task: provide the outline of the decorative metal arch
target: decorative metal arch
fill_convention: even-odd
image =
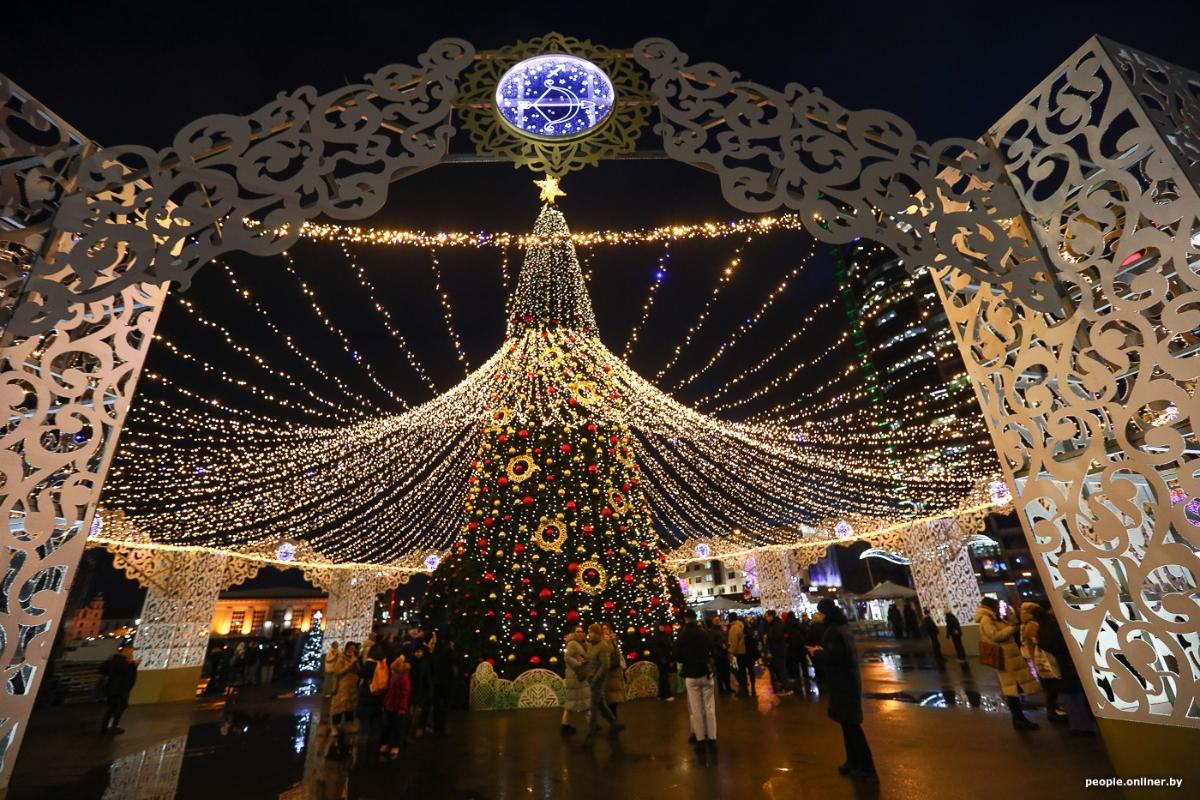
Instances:
[[[1199,77],[1118,45],[1092,40],[980,141],[953,138],[924,143],[902,119],[880,111],[850,111],[798,83],[771,90],[712,63],[694,63],[664,39],[645,39],[633,48],[633,60],[649,75],[667,155],[717,173],[728,202],[750,212],[786,207],[802,213],[813,236],[835,244],[863,235],[893,248],[909,268],[933,271],[1047,585],[1066,624],[1100,629],[1075,656],[1101,715],[1194,726],[1199,667],[1173,640],[1196,635],[1197,525],[1170,497],[1196,498],[1194,333],[1200,281],[1192,267],[1200,221],[1196,180]],[[350,86],[323,95],[308,87],[281,96],[250,116],[213,115],[186,126],[164,150],[129,145],[96,151],[34,101],[0,78],[0,222],[4,331],[0,383],[10,413],[0,462],[9,566],[0,594],[0,759],[16,751],[104,478],[169,281],[184,286],[202,265],[223,252],[277,253],[294,241],[299,223],[320,214],[358,220],[383,206],[389,182],[442,161],[448,150],[458,78],[475,56],[470,44],[450,38],[436,43],[413,66],[391,65]],[[1172,614],[1141,589],[1171,565],[1183,565],[1192,587],[1165,588]],[[1139,411],[1162,396],[1176,409],[1165,427],[1142,422]],[[1081,584],[1108,588],[1083,611],[1068,602]],[[60,136],[26,135],[53,127]]]

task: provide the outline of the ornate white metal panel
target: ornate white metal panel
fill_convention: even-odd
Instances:
[[[961,620],[970,622],[981,598],[978,582],[965,543],[973,534],[952,517],[913,525],[904,529],[904,554],[909,560],[914,583],[922,609],[930,613],[939,625],[945,624],[944,610],[948,608]]]
[[[379,583],[373,575],[347,570],[337,570],[315,576],[306,571],[306,578],[329,592],[323,639],[323,649],[328,650],[333,642],[338,642],[343,648],[347,642],[364,643],[373,626],[374,607],[377,595],[386,588]]]
[[[791,551],[776,548],[755,551],[760,602],[762,609],[774,609],[778,611],[798,611],[808,606],[801,583],[801,570],[793,565]]]
[[[167,669],[202,665],[204,660],[219,593],[227,586],[225,556],[204,552],[168,552],[159,554],[158,572],[151,577],[134,643],[135,655],[141,658],[141,669]]]
[[[1121,47],[1093,39],[998,123],[989,134],[1026,209],[1024,223],[1047,251],[1068,313],[1049,317],[1021,302],[1003,288],[954,270],[938,270],[937,283],[1056,613],[1074,635],[1077,662],[1096,713],[1113,718],[1199,727],[1197,647],[1200,522],[1196,427],[1200,288],[1200,200],[1194,183],[1199,77]]]

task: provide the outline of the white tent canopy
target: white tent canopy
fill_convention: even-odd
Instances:
[[[750,610],[755,607],[753,606],[738,602],[723,596],[720,596],[698,606],[698,610],[702,612],[713,612],[736,611]]]
[[[879,600],[916,597],[918,592],[908,587],[902,586],[890,581],[883,581],[865,593],[857,596],[857,600]]]

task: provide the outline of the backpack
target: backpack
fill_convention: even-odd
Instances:
[[[382,694],[387,691],[390,675],[390,671],[386,659],[379,659],[376,663],[369,687],[372,694]]]

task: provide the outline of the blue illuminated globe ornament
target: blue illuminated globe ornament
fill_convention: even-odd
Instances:
[[[997,505],[1004,505],[1008,503],[1013,499],[1007,483],[1001,480],[997,480],[990,483],[988,489],[990,497],[993,503]]]
[[[696,556],[702,558],[706,558],[710,556],[712,551],[710,545],[706,543],[700,543],[695,546],[694,551]]]
[[[276,560],[283,562],[291,562],[295,556],[295,546],[289,542],[283,542],[277,546],[276,555]]]
[[[563,54],[547,54],[523,60],[506,71],[498,82],[495,97],[496,108],[503,122],[520,135],[550,141],[577,138],[595,130],[612,112],[614,101],[614,89],[611,81],[602,69],[585,59]]]
[[[837,523],[835,527],[835,533],[837,537],[843,539],[848,538],[853,535],[854,530],[851,524],[844,520]]]
[[[429,554],[424,560],[424,565],[428,570],[433,571],[437,569],[440,564],[440,557],[436,554]]]

